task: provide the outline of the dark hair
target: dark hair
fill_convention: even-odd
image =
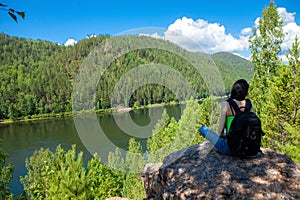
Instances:
[[[233,84],[231,91],[231,98],[235,99],[239,101],[240,101],[244,100],[248,93],[249,85],[246,80],[242,79],[238,80]]]

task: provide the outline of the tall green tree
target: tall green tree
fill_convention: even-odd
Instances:
[[[278,56],[281,51],[281,45],[284,38],[283,28],[283,21],[280,17],[278,13],[277,8],[273,0],[271,0],[269,6],[264,9],[262,13],[262,17],[258,21],[258,26],[253,29],[253,34],[249,41],[250,45],[250,49],[252,53],[251,56],[252,61],[255,71],[254,77],[250,89],[250,96],[255,106],[255,111],[259,114],[264,112],[263,108],[263,104],[267,104],[269,100],[270,92],[269,88],[272,77],[274,74],[281,61]]]
[[[252,52],[252,60],[255,71],[254,77],[250,87],[250,93],[249,95],[253,102],[255,111],[261,118],[263,129],[266,134],[263,140],[263,145],[279,152],[286,154],[296,161],[300,161],[299,144],[299,84],[299,44],[297,36],[294,43],[289,51],[288,57],[289,63],[287,64],[283,63],[279,56],[281,50],[280,47],[284,37],[282,26],[283,22],[280,18],[275,5],[272,0],[269,6],[265,8],[259,21],[258,27],[254,29],[254,33],[250,40],[250,48]]]
[[[265,114],[265,122],[263,126],[266,133],[266,137],[264,144],[271,148],[288,155],[295,160],[298,161],[300,160],[299,139],[300,141],[299,132],[299,112],[300,108],[299,97],[299,83],[300,78],[299,61],[299,52],[300,48],[298,38],[296,38],[289,52],[288,56],[289,64],[282,63],[278,68],[272,79],[270,86],[271,93],[270,98],[270,102],[266,107],[268,108],[269,112]]]
[[[300,122],[299,111],[300,113],[300,45],[298,36],[296,36],[295,41],[292,46],[292,47],[289,51],[289,55],[287,56],[289,63],[288,67],[291,73],[291,83],[290,81],[291,92],[292,108],[293,112],[292,117],[292,124],[299,124]]]
[[[176,137],[174,141],[173,143],[172,141],[172,151],[177,151],[187,147],[196,144],[194,143],[198,143],[194,141],[198,141],[197,138],[200,138],[198,131],[200,126],[199,112],[200,106],[198,102],[194,100],[191,99],[187,101],[186,107],[181,118],[178,123],[178,130],[176,133]]]
[[[157,123],[154,128],[152,132],[152,137],[150,137],[147,141],[148,160],[153,163],[158,162],[162,162],[165,156],[166,156],[171,153],[171,151],[170,147],[176,137],[176,133],[178,132],[178,123],[174,118],[170,118],[165,109],[164,111],[161,118]]]
[[[123,186],[122,195],[124,197],[128,197],[126,198],[137,200],[146,198],[143,183],[140,177],[140,173],[143,170],[146,163],[142,154],[142,147],[140,143],[138,142],[133,138],[132,137],[129,141],[129,145],[125,161],[128,171],[129,172],[125,173]]]

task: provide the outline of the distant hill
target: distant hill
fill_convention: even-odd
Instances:
[[[239,56],[230,53],[224,52],[220,52],[211,55],[213,59],[218,67],[222,75],[224,83],[225,84],[227,93],[230,93],[231,86],[236,80],[240,79],[244,79],[250,82],[252,80],[254,72],[253,66],[251,62]]]
[[[64,46],[47,41],[26,39],[0,34],[0,119],[18,119],[26,117],[39,116],[47,116],[58,113],[63,114],[72,111],[72,104],[71,97],[75,78],[78,70],[84,60],[94,48],[111,36],[104,35],[83,39],[73,46]],[[152,65],[162,64],[171,67],[188,81],[195,93],[195,98],[202,98],[208,96],[211,91],[219,91],[214,85],[207,85],[200,73],[185,59],[169,51],[157,48],[158,49],[138,49],[121,56],[116,59],[104,73],[99,81],[98,88],[95,95],[95,106],[96,110],[110,108],[111,104],[110,96],[121,77],[135,67],[147,65],[150,71]],[[202,66],[201,72],[207,72],[213,67],[217,66],[221,74],[227,92],[229,92],[231,86],[234,81],[240,78],[251,80],[253,72],[253,68],[250,62],[238,56],[228,53],[218,53],[211,55],[195,53],[191,53],[172,43],[144,36],[139,38],[141,41],[154,43],[166,46],[184,55],[188,55]],[[116,101],[117,104],[123,104],[133,106],[139,106],[154,103],[168,102],[176,100],[176,96],[169,88],[154,84],[148,84],[138,88],[132,95],[129,102],[124,102],[125,100],[120,97]],[[179,91],[184,90],[182,82],[169,74],[169,76],[163,76],[162,71],[156,71],[155,79],[173,79],[174,88]],[[119,88],[119,93],[127,92],[126,83]],[[218,77],[214,70],[209,76],[204,78],[210,79]],[[134,76],[125,81],[130,83],[137,81]],[[224,91],[218,94],[223,95]]]

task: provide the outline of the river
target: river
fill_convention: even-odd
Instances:
[[[84,152],[84,160],[86,161],[91,158],[91,155],[81,140],[78,134],[73,117],[67,117],[63,118],[59,118],[36,121],[19,122],[0,125],[0,138],[3,143],[3,148],[6,149],[9,155],[7,161],[13,163],[14,169],[13,179],[10,185],[12,192],[16,195],[20,194],[23,190],[23,186],[19,180],[20,176],[25,176],[27,172],[25,165],[25,160],[31,156],[34,152],[36,150],[49,148],[51,151],[55,151],[56,147],[60,145],[67,150],[71,148],[72,144],[76,144],[76,150]],[[128,141],[131,136],[127,134],[119,128],[114,117],[110,112],[106,114],[99,114],[97,117],[99,124],[111,142],[122,149],[127,149]],[[152,122],[149,113],[149,109],[143,109],[133,110],[128,113],[118,113],[118,118],[122,120],[121,123],[126,126],[126,125],[131,119],[138,125],[142,127],[148,126]],[[165,106],[168,114],[178,120],[182,113],[182,108],[178,104],[173,106]],[[161,113],[162,107],[155,107],[150,109],[154,114]],[[144,137],[139,137],[139,141],[145,146],[148,135]],[[101,146],[103,145],[99,144],[97,145]]]

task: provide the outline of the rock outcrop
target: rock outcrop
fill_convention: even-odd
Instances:
[[[269,149],[262,148],[263,155],[255,158],[249,158],[245,159],[223,155],[214,151],[208,141],[171,154],[164,159],[163,163],[148,164],[141,175],[143,180],[147,197],[146,200],[155,199],[244,199],[300,199],[300,164],[294,162],[286,156],[278,154]]]

